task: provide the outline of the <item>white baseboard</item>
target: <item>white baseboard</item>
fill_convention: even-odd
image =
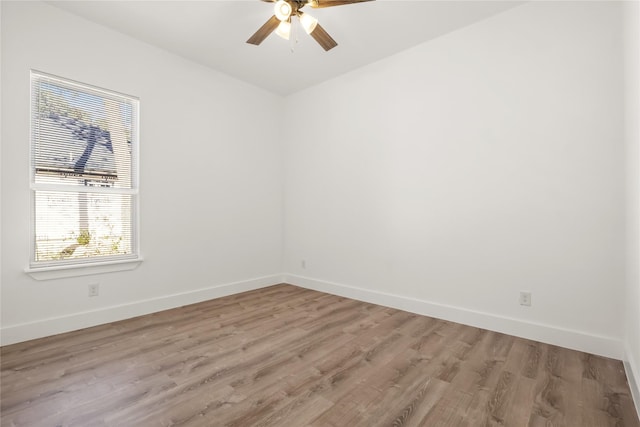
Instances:
[[[498,332],[611,358],[621,360],[623,356],[623,346],[621,340],[558,327],[539,323],[535,323],[513,318],[441,304],[404,296],[386,293],[289,274],[285,274],[284,281],[293,285],[393,308]]]
[[[282,283],[285,278],[280,275],[273,275],[200,289],[193,291],[171,295],[83,312],[21,324],[6,326],[0,330],[0,345],[7,345],[43,337],[113,322],[169,309],[213,299],[234,294]]]
[[[624,349],[620,340],[523,320],[455,307],[404,296],[386,293],[294,275],[287,274],[268,276],[210,287],[188,292],[176,294],[52,318],[43,319],[27,323],[5,326],[0,331],[0,345],[6,345],[108,323],[221,297],[282,283],[288,283],[298,286],[433,317],[560,346],[612,358],[623,359]],[[632,363],[624,364],[634,385],[632,389],[637,403],[638,399],[638,371]]]
[[[627,345],[626,349],[626,356],[624,359],[624,366],[632,396],[635,404],[636,409],[638,413],[638,416],[640,419],[640,365],[638,365],[638,361],[634,359],[631,349]]]

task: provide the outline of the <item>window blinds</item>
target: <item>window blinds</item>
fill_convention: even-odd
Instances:
[[[32,222],[33,230],[32,266],[83,263],[137,256],[136,228],[137,218],[137,203],[138,101],[131,97],[37,72],[31,72],[32,95],[31,162],[33,202]]]

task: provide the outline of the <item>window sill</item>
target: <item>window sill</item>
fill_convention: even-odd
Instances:
[[[31,268],[26,268],[25,272],[33,278],[37,280],[48,280],[64,278],[107,273],[132,270],[138,267],[143,262],[142,258],[129,259],[105,262],[58,266],[54,266]]]

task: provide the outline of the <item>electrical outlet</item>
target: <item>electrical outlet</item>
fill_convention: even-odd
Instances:
[[[95,297],[99,295],[99,285],[98,283],[88,284],[88,296],[91,297]]]
[[[525,291],[521,291],[519,301],[521,306],[531,306],[531,302],[532,297],[531,296],[531,292]]]
[[[301,261],[301,267],[302,269],[306,269],[307,265],[306,266],[306,261],[307,260],[303,259]]]

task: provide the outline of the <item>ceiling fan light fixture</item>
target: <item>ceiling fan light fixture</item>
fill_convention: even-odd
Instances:
[[[312,16],[308,14],[304,13],[301,12],[299,15],[299,19],[301,24],[305,30],[307,34],[311,34],[315,29],[318,23],[318,20]]]
[[[291,4],[284,0],[278,0],[274,6],[274,14],[279,20],[283,22],[287,21],[290,17],[292,13],[292,8]]]
[[[294,40],[291,44],[292,53],[295,46],[298,42],[298,33],[297,26],[293,28],[291,27],[292,16],[296,16],[305,30],[326,52],[339,45],[318,22],[318,20],[312,16],[303,13],[301,10],[305,5],[314,8],[324,8],[373,1],[375,0],[261,0],[264,2],[274,4],[274,15],[265,22],[246,42],[255,45],[260,45],[271,33],[275,32],[278,36],[288,40],[292,37]],[[293,38],[291,34],[293,31]]]
[[[285,20],[280,23],[275,31],[276,34],[286,40],[289,40],[291,32],[291,22]]]

